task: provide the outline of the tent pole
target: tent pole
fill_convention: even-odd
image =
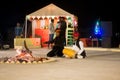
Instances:
[[[25,38],[26,40],[27,32],[27,17],[26,15],[25,22]]]

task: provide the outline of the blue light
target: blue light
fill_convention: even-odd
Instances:
[[[96,23],[94,31],[94,34],[97,36],[101,36],[102,34],[100,25],[100,21],[98,20]]]

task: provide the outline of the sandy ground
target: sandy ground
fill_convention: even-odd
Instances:
[[[54,58],[58,61],[53,62],[37,64],[4,64],[0,64],[0,80],[120,80],[120,52],[117,51],[117,52],[109,50],[105,51],[106,50],[93,50],[93,47],[91,50],[89,49],[86,50],[87,54],[87,57],[84,59],[77,59],[59,58]],[[46,48],[45,48],[42,48],[38,49],[32,49],[34,57],[35,56],[47,57],[46,56],[46,54],[51,50]],[[1,50],[0,53],[0,57],[4,57],[9,56],[7,57],[14,56],[16,53],[14,49],[10,49],[8,50]]]

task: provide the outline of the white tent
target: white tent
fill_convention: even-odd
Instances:
[[[26,25],[25,32],[25,36],[26,38],[27,26],[27,19],[30,19],[32,16],[33,19],[37,17],[37,18],[44,17],[42,18],[47,17],[49,17],[47,18],[52,17],[52,18],[62,16],[69,17],[73,17],[74,15],[70,13],[69,13],[66,11],[51,3],[51,4],[48,5],[34,12],[27,15],[26,18]],[[33,38],[35,34],[34,29],[32,26],[32,36]]]
[[[73,16],[73,14],[69,13],[66,11],[51,3],[51,4],[48,5],[32,13],[27,15],[28,16],[39,16],[37,17],[42,16]]]

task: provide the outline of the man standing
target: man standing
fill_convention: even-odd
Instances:
[[[15,36],[16,38],[20,38],[22,34],[22,28],[19,22],[17,22],[15,29]]]
[[[51,19],[51,22],[49,28],[49,41],[52,41],[54,37],[54,31],[55,33],[54,24],[54,19]],[[50,44],[51,43],[48,43],[48,49]]]
[[[64,41],[63,44],[66,45],[66,33],[67,23],[66,25],[65,18],[63,17],[58,18],[60,19],[60,35]]]

